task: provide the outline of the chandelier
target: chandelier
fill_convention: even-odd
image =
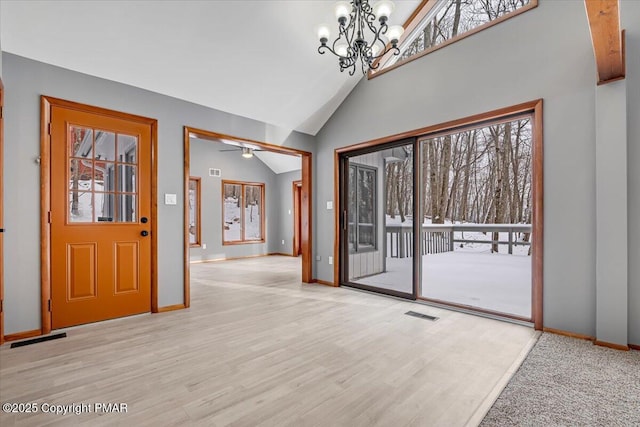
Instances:
[[[349,75],[354,75],[359,60],[364,75],[369,70],[377,69],[379,65],[379,59],[390,51],[395,55],[399,55],[398,41],[404,30],[402,26],[398,25],[388,27],[387,21],[394,8],[393,2],[388,0],[382,0],[371,6],[368,0],[354,0],[350,1],[339,1],[335,7],[335,14],[338,21],[338,37],[329,46],[330,29],[325,25],[321,25],[318,29],[318,37],[320,41],[318,52],[323,55],[327,50],[339,58],[340,71],[349,70]],[[380,27],[375,27],[377,21]]]

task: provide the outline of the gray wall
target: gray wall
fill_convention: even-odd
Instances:
[[[596,224],[595,193],[595,94],[596,72],[584,1],[541,1],[537,8],[371,80],[364,80],[359,84],[317,136],[318,148],[316,160],[320,170],[333,170],[333,149],[537,99],[544,98],[544,213],[545,217],[544,288],[544,326],[595,336],[595,288]],[[640,31],[640,2],[624,0],[622,8],[623,25],[627,30],[627,45],[629,108],[629,143],[629,169],[630,221],[640,218],[638,157],[639,115],[638,94],[640,86],[637,75]],[[638,244],[640,237],[638,225],[633,224],[630,234],[630,259],[635,261],[630,273],[630,341],[640,343]],[[332,233],[317,233],[317,252],[324,259],[334,251]],[[318,230],[333,230],[333,213],[320,209],[314,212]],[[316,184],[317,204],[334,199],[332,186]],[[317,279],[329,281],[333,279],[333,267],[322,261],[318,266]]]
[[[133,87],[71,71],[3,52],[3,79],[6,88],[5,107],[5,151],[4,166],[5,188],[5,310],[5,334],[40,328],[39,221],[39,169],[35,161],[39,154],[40,128],[40,95],[46,95],[158,119],[158,227],[159,307],[183,303],[183,267],[182,263],[183,227],[183,126],[187,125],[249,139],[271,142],[264,137],[271,128],[262,123]],[[313,137],[293,132],[283,141],[276,141],[283,145],[309,151],[314,151]],[[164,205],[164,193],[177,193],[178,204],[174,206]]]
[[[292,180],[301,178],[301,171],[277,174],[255,156],[249,159],[242,158],[239,151],[219,152],[233,147],[219,143],[192,138],[190,146],[190,176],[201,177],[201,233],[202,243],[206,244],[207,248],[195,247],[190,249],[190,257],[191,261],[210,260],[276,253],[292,253],[293,215],[287,212],[292,209]],[[256,182],[265,183],[265,239],[265,243],[226,245],[222,245],[222,230],[221,185],[222,180]],[[209,168],[221,169],[221,177],[208,176]],[[286,228],[286,219],[292,223]],[[281,243],[284,238],[285,246]]]
[[[301,170],[291,171],[292,172],[282,173],[277,175],[276,189],[279,206],[279,215],[277,219],[279,227],[279,236],[272,252],[284,254],[293,254],[294,224],[293,185],[292,183],[302,179]],[[284,239],[284,245],[282,242]]]
[[[628,185],[627,191],[628,199],[628,272],[629,288],[628,292],[629,332],[629,342],[640,346],[640,3],[633,0],[623,0],[621,4],[621,13],[622,27],[626,29],[626,71],[627,101],[627,153]]]

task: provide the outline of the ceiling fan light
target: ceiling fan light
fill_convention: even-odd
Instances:
[[[242,157],[247,158],[252,158],[253,156],[253,151],[251,148],[243,147],[242,150]]]

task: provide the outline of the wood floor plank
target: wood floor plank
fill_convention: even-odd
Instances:
[[[64,415],[43,414],[0,414],[1,426],[84,425],[161,425],[309,426],[340,425],[350,426],[465,425],[500,380],[513,369],[512,363],[537,334],[530,328],[346,289],[304,284],[300,280],[300,259],[280,256],[191,265],[191,309],[132,317],[67,329],[67,338],[18,348],[0,347],[0,401],[58,404],[110,402],[126,402],[128,413]],[[433,322],[404,315],[408,309],[440,317]]]

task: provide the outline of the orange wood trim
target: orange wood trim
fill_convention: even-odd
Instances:
[[[492,122],[508,116],[515,116],[533,111],[541,100],[539,99],[508,107],[506,107],[454,120],[421,128],[400,133],[336,149],[337,154],[377,146],[388,142],[392,142],[413,137],[417,137],[444,131],[452,131],[467,128],[485,122]]]
[[[154,313],[158,311],[158,261],[157,257],[158,251],[158,192],[157,188],[158,166],[158,121],[154,119],[149,119],[145,118],[145,123],[149,123],[151,130],[151,220],[151,303],[151,312]]]
[[[312,153],[302,150],[270,144],[264,142],[256,141],[185,126],[184,128],[185,154],[185,176],[189,177],[189,154],[188,150],[189,146],[189,138],[192,137],[214,141],[221,139],[225,139],[249,143],[265,149],[266,150],[283,154],[298,155],[302,157],[302,200],[301,204],[302,218],[301,242],[302,250],[302,281],[306,283],[310,282],[312,278],[312,167]],[[185,257],[185,271],[187,271],[189,263],[187,246]],[[185,290],[189,285],[189,277],[185,272]],[[185,237],[188,245],[188,234]]]
[[[624,78],[626,73],[625,64],[625,54],[624,35],[621,31],[619,7],[619,0],[585,0],[585,6],[589,23],[590,31],[598,75],[598,85],[607,83]]]
[[[512,120],[521,115],[531,115],[533,134],[533,168],[532,173],[533,197],[533,239],[535,243],[532,249],[532,319],[512,317],[519,320],[532,321],[536,330],[543,330],[543,240],[544,234],[543,199],[543,99],[538,99],[513,106],[502,108],[468,117],[426,127],[336,149],[334,153],[334,261],[334,284],[339,285],[340,260],[339,255],[340,192],[339,183],[340,155],[344,153],[373,147],[390,142],[416,137],[430,137],[478,125],[486,122],[491,123]],[[501,313],[487,311],[488,313],[508,317]],[[443,302],[448,305],[457,306],[454,304]]]
[[[601,346],[617,350],[628,351],[630,349],[628,345],[622,345],[608,342],[602,341],[596,339],[594,342],[595,345]]]
[[[416,28],[422,21],[429,12],[436,4],[438,0],[422,0],[420,4],[416,7],[410,16],[403,25],[404,31],[398,42],[398,46],[402,46],[407,38],[411,35]],[[384,64],[393,57],[393,54],[390,52],[378,59],[372,64],[373,71],[370,69],[367,74],[369,79],[373,77],[378,72],[382,70],[377,70],[378,64]],[[390,43],[386,45],[389,47]]]
[[[67,109],[72,109],[99,115],[118,118],[123,120],[137,122],[152,125],[158,121],[155,119],[114,110],[84,104],[43,95],[43,97],[48,100],[49,104]]]
[[[197,209],[195,213],[196,229],[196,243],[190,243],[190,247],[201,247],[201,178],[199,177],[189,176],[189,184],[191,184],[191,181],[195,182],[196,200]],[[187,223],[187,232],[189,235],[189,224],[190,218],[188,215],[186,225]],[[188,188],[187,195],[189,194],[190,188]],[[186,201],[189,201],[188,196]],[[188,209],[188,202],[187,207]]]
[[[318,279],[314,279],[314,282],[319,284],[331,287],[338,287],[338,285],[332,282],[322,280]]]
[[[183,189],[184,195],[183,208],[184,212],[183,225],[184,229],[183,256],[183,265],[184,263],[183,272],[184,304],[187,309],[190,305],[190,250],[188,226],[189,222],[188,199],[188,186],[190,174],[190,135],[189,128],[185,126],[183,129],[184,159],[184,166]]]
[[[40,264],[41,284],[41,329],[42,334],[47,334],[51,332],[51,314],[48,308],[51,295],[51,257],[50,236],[51,228],[48,220],[51,207],[50,152],[50,137],[48,130],[51,120],[51,99],[43,96],[41,98],[41,131],[40,152],[40,254],[41,260]]]
[[[334,249],[333,247],[334,257],[333,286],[340,286],[340,269],[342,264],[342,260],[340,256],[340,216],[343,208],[341,203],[340,190],[340,156],[337,149],[334,153]]]
[[[273,152],[284,154],[297,155],[311,155],[311,153],[306,151],[276,145],[254,140],[242,138],[225,134],[198,129],[190,127],[185,127],[188,132],[187,137],[191,136],[201,139],[209,140],[217,142],[221,139],[249,143]]]
[[[222,180],[221,197],[221,201],[222,213],[221,217],[222,223],[222,245],[257,244],[266,242],[265,218],[266,214],[265,207],[265,197],[266,193],[265,188],[265,183],[228,180]],[[225,185],[239,185],[241,188],[241,204],[243,205],[241,209],[241,217],[240,221],[242,225],[242,233],[241,240],[233,241],[228,241],[224,240],[225,212],[225,205],[224,200],[225,196]],[[255,186],[261,188],[261,239],[257,240],[247,240],[244,234],[245,230],[244,226],[245,222],[245,211],[244,207],[245,191],[245,186]]]
[[[46,335],[42,333],[41,329],[34,329],[36,330],[25,331],[17,333],[7,335],[4,337],[6,342],[31,338],[42,335]]]
[[[0,345],[2,345],[4,341],[4,256],[3,252],[4,238],[4,231],[0,235]],[[4,87],[1,77],[0,80],[0,182],[4,182],[4,173],[3,169],[4,157],[4,152],[3,150],[4,142]],[[3,211],[4,202],[3,185],[0,183],[0,228],[4,228]]]
[[[545,327],[544,326],[543,331],[543,332],[570,337],[573,338],[586,340],[591,341],[595,341],[595,337],[594,337],[587,335],[571,332],[563,330]]]
[[[293,209],[294,217],[293,215],[294,235],[292,252],[292,256],[296,257],[300,253],[301,245],[301,241],[300,230],[298,226],[299,221],[301,225],[301,214],[300,210],[301,198],[301,194],[302,180],[298,180],[292,182],[293,199]]]
[[[161,307],[157,308],[157,313],[161,313],[179,310],[188,308],[183,304],[177,304],[173,305]]]
[[[633,344],[629,344],[629,347],[630,349],[640,351],[640,345]]]
[[[312,190],[313,186],[312,169],[312,154],[306,154],[302,156],[302,175],[301,206],[301,236],[302,258],[302,282],[309,283],[312,279],[312,226],[313,222],[312,203]]]
[[[532,314],[535,330],[542,330],[544,325],[543,310],[543,274],[544,264],[543,260],[544,248],[544,179],[543,156],[543,100],[538,100],[534,107],[533,118],[532,175],[533,230],[532,265]]]
[[[273,252],[272,252],[267,254],[269,256],[282,256],[291,257],[295,257],[295,255],[292,255],[291,253]]]
[[[151,152],[151,252],[151,290],[151,299],[150,304],[151,312],[157,312],[158,306],[158,288],[157,243],[158,228],[157,223],[157,153],[158,127],[156,119],[149,118],[79,103],[42,95],[41,100],[40,185],[40,215],[41,297],[41,312],[42,334],[47,334],[51,332],[51,313],[48,308],[51,295],[51,230],[48,219],[51,208],[51,194],[50,161],[51,138],[49,134],[49,125],[51,121],[51,107],[55,106],[145,124],[150,126],[151,136],[150,146]]]
[[[531,0],[529,4],[519,9],[477,27],[467,32],[451,38],[438,45],[432,47],[403,60],[399,61],[388,67],[380,69],[369,75],[369,79],[376,77],[385,73],[438,50],[471,36],[477,33],[528,11],[538,6],[538,0]]]

